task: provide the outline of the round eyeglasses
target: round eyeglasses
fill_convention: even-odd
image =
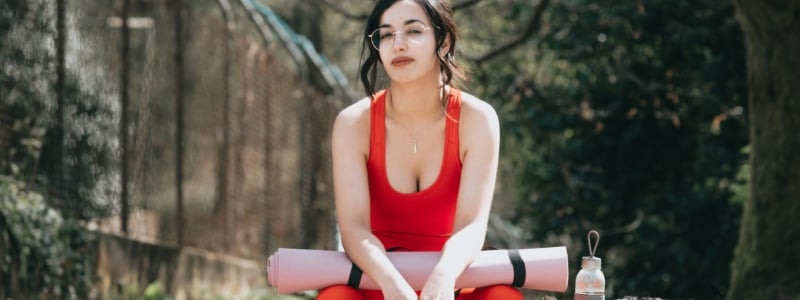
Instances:
[[[375,29],[372,33],[368,35],[371,44],[376,50],[389,49],[392,45],[398,36],[402,36],[404,41],[411,45],[417,46],[423,43],[426,37],[425,32],[432,29],[422,24],[411,24],[406,26],[400,31],[392,31],[388,28],[381,28]]]

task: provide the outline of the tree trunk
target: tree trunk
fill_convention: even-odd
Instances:
[[[325,15],[322,11],[322,5],[313,1],[297,1],[291,4],[291,12],[287,19],[287,21],[292,28],[298,33],[309,39],[315,46],[318,52],[323,53],[323,36],[322,25],[324,22]]]
[[[299,245],[302,248],[321,248],[329,245],[323,245],[327,239],[322,237],[320,233],[329,232],[322,226],[329,226],[328,221],[330,212],[322,202],[331,200],[321,198],[317,190],[318,182],[318,175],[322,167],[322,153],[318,143],[325,138],[318,135],[325,131],[319,129],[326,127],[321,122],[325,119],[316,117],[318,105],[313,104],[323,95],[303,90],[303,97],[304,104],[298,107],[301,120],[300,126],[301,130],[300,142],[301,160],[299,164],[301,175],[299,184],[301,200],[300,217],[302,221]],[[322,53],[322,24],[324,24],[324,15],[321,10],[321,5],[312,1],[297,1],[292,4],[291,13],[287,21],[296,32],[308,38],[318,52]],[[307,74],[311,74],[307,82],[319,91],[326,91],[327,83],[313,67],[309,67]]]
[[[182,0],[173,0],[173,8],[174,17],[175,51],[174,55],[175,69],[175,85],[176,89],[175,108],[175,173],[176,211],[176,220],[177,243],[180,248],[185,245],[184,228],[184,175],[183,171],[185,148],[185,107],[184,90],[185,86],[184,69],[184,46],[183,39]]]
[[[127,237],[128,231],[128,223],[130,212],[129,194],[128,190],[129,186],[129,160],[130,156],[129,141],[129,98],[128,87],[130,75],[130,29],[128,25],[128,19],[130,11],[130,0],[123,0],[123,5],[121,14],[122,24],[121,32],[122,38],[120,53],[121,64],[120,85],[120,112],[121,116],[120,127],[121,168],[120,173],[121,191],[120,200],[121,204],[120,221],[120,227]]]
[[[287,22],[297,33],[306,37],[314,46],[318,53],[324,53],[323,31],[322,27],[324,23],[325,14],[322,11],[322,5],[314,1],[295,1],[291,6],[290,12],[287,18]],[[332,93],[331,88],[323,77],[312,66],[311,61],[308,61],[308,78],[305,78],[312,86],[325,93]]]
[[[215,213],[220,217],[220,221],[223,225],[222,231],[224,239],[223,244],[223,250],[230,251],[232,242],[229,230],[230,217],[229,202],[230,198],[229,191],[229,169],[228,165],[230,157],[231,145],[230,134],[231,136],[231,122],[230,118],[231,102],[231,66],[232,62],[231,53],[231,35],[232,23],[229,5],[224,1],[219,2],[223,9],[223,16],[225,23],[223,30],[224,43],[223,52],[224,61],[223,72],[223,88],[224,92],[223,103],[223,117],[222,140],[220,144],[218,155],[217,184],[217,197],[214,208]]]
[[[727,299],[799,299],[800,288],[795,275],[800,265],[800,257],[796,252],[800,247],[800,223],[796,219],[800,214],[800,83],[800,12],[800,2],[793,0],[774,1],[746,0],[734,0],[739,20],[745,36],[747,55],[749,102],[750,142],[751,148],[750,161],[751,167],[749,196],[744,205],[739,239],[732,264],[731,285]]]
[[[54,161],[54,165],[50,174],[51,186],[55,186],[55,195],[57,195],[58,206],[64,211],[71,215],[78,215],[78,207],[73,203],[75,199],[65,199],[67,194],[64,191],[67,187],[65,183],[65,170],[64,161],[65,153],[64,149],[65,141],[65,108],[66,104],[65,97],[66,67],[66,0],[56,0],[56,36],[55,40],[56,52],[56,85],[55,89],[56,107],[56,124],[53,128],[55,132],[54,138],[55,142]]]

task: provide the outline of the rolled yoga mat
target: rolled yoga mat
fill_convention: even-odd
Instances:
[[[483,250],[457,280],[455,288],[474,288],[500,284],[506,284],[528,289],[562,292],[566,290],[568,283],[568,260],[566,247],[558,247],[500,250]],[[379,289],[376,283],[358,269],[343,252],[338,251],[280,248],[268,258],[267,274],[269,284],[282,294],[310,290],[315,290],[334,285],[345,284],[363,289]],[[390,252],[386,255],[411,286],[416,290],[421,290],[440,257],[441,252]]]

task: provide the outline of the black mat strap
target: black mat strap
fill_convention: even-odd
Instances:
[[[347,285],[353,288],[358,289],[360,284],[363,273],[363,271],[354,263],[353,262],[351,269]]]
[[[350,272],[347,285],[353,288],[358,289],[362,278],[363,276],[363,271],[354,263],[352,263],[351,271]],[[399,247],[393,247],[386,250],[388,252],[396,251],[402,249]]]
[[[524,262],[520,255],[519,250],[515,249],[507,250],[513,268],[514,276],[511,285],[515,287],[521,287],[524,285],[526,277],[526,271]]]

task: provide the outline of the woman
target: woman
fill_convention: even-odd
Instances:
[[[451,81],[464,76],[454,60],[457,36],[451,10],[446,0],[379,0],[367,21],[364,50],[368,54],[361,68],[361,80],[369,96],[346,108],[338,116],[334,124],[332,147],[336,209],[344,248],[350,259],[380,287],[379,291],[358,290],[344,285],[324,288],[316,299],[493,299],[522,299],[521,293],[511,286],[493,286],[454,293],[455,280],[479,253],[484,242],[496,175],[499,147],[499,124],[496,113],[490,105],[453,87]],[[421,291],[415,291],[386,257],[388,251],[442,251],[442,256]],[[376,73],[379,62],[390,79],[388,88],[376,92]]]

